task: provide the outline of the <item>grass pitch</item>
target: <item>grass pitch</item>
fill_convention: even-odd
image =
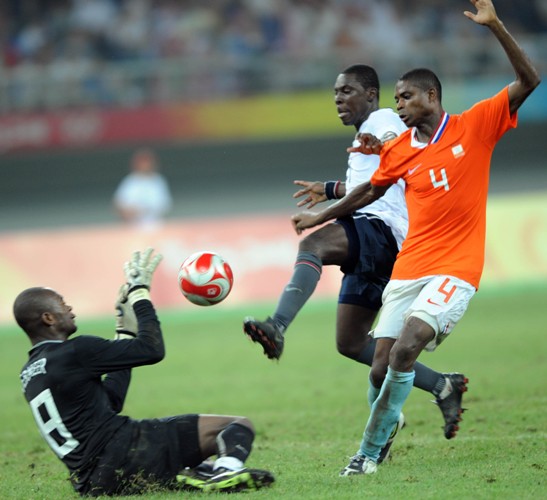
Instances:
[[[481,291],[473,300],[467,313],[450,337],[434,354],[424,353],[419,360],[441,371],[463,371],[471,381],[463,402],[467,409],[457,438],[449,441],[443,437],[441,412],[430,402],[432,396],[414,389],[404,409],[408,425],[398,437],[392,449],[392,457],[374,476],[342,478],[336,476],[356,450],[368,415],[366,397],[368,368],[337,355],[334,342],[335,302],[310,301],[287,333],[285,353],[279,363],[270,361],[263,356],[260,347],[245,339],[241,327],[242,317],[249,314],[262,318],[271,312],[271,306],[253,305],[243,310],[230,308],[228,303],[209,308],[160,312],[167,346],[167,358],[158,365],[135,369],[124,412],[138,419],[190,412],[246,415],[254,421],[258,433],[248,466],[271,469],[278,481],[271,488],[252,493],[253,497],[270,499],[437,498],[511,499],[547,498],[545,478],[546,439],[545,420],[547,370],[545,356],[547,287],[530,290]],[[21,391],[18,375],[29,347],[28,339],[15,328],[0,328],[2,347],[0,354],[0,436],[0,499],[44,499],[79,498],[72,490],[63,464],[56,458],[39,435]],[[79,333],[112,337],[114,319],[79,320]],[[194,498],[202,495],[160,492],[134,498]],[[235,499],[250,493],[229,496]]]

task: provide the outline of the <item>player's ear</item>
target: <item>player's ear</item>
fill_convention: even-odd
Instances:
[[[54,324],[55,323],[55,319],[53,314],[49,312],[43,312],[41,316],[42,322],[48,326],[50,326]]]
[[[373,87],[369,87],[367,90],[368,101],[371,102],[378,98],[378,89],[377,89]]]

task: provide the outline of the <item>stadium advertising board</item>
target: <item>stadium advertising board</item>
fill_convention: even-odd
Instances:
[[[274,94],[227,100],[192,103],[184,102],[128,108],[106,109],[98,108],[36,114],[0,116],[0,152],[40,149],[75,148],[130,143],[141,141],[203,141],[235,139],[314,137],[347,133],[336,118],[333,105],[331,88],[325,90],[286,94]],[[508,83],[500,80],[487,80],[446,87],[443,91],[444,107],[451,113],[458,112],[474,103],[477,97],[491,95]],[[547,116],[547,89],[540,88],[530,97],[528,105],[519,111],[519,120],[545,120]],[[393,98],[388,90],[382,93],[381,107],[393,107]]]

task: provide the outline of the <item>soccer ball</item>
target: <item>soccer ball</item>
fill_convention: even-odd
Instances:
[[[178,277],[178,281],[181,292],[189,301],[197,305],[208,306],[216,304],[224,300],[231,291],[233,283],[233,275],[231,267],[221,256],[214,252],[206,251],[202,251],[193,254],[186,259],[182,264],[179,270]]]

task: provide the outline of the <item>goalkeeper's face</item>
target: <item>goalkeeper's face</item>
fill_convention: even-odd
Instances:
[[[53,319],[55,329],[60,333],[64,334],[67,338],[72,334],[76,332],[77,328],[75,321],[75,315],[72,311],[72,306],[66,304],[63,297],[54,291],[52,296],[50,313]]]

